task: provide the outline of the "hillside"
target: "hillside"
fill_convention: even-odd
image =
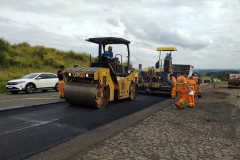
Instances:
[[[6,41],[2,38],[0,41],[0,81],[7,81],[12,79],[16,79],[21,77],[24,75],[34,72],[49,72],[56,73],[60,66],[63,65],[67,68],[72,66],[75,64],[85,67],[89,65],[89,55],[85,53],[76,53],[72,51],[65,52],[63,51],[57,50],[53,48],[49,48],[42,46],[31,46],[25,42],[11,45],[8,41]]]

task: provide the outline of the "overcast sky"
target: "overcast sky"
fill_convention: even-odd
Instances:
[[[157,47],[168,46],[174,46],[179,50],[172,53],[173,63],[178,64],[190,64],[199,69],[205,69],[209,68],[216,69],[235,69],[240,68],[240,0],[137,0],[0,0],[0,36],[12,43],[28,42],[32,45],[43,45],[47,47],[53,47],[60,50],[83,52],[97,56],[97,45],[84,41],[88,38],[99,37],[121,37],[130,41],[131,60],[136,68],[140,62],[145,67],[150,66],[154,66],[158,58]],[[123,54],[126,58],[126,48],[120,47],[113,45],[113,54]],[[166,51],[161,58],[165,57]]]

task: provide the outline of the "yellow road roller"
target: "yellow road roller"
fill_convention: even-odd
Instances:
[[[110,37],[101,37],[99,38],[90,38],[85,40],[97,44],[98,44],[98,57],[96,62],[90,62],[90,67],[80,67],[77,65],[72,66],[74,67],[68,68],[65,72],[65,77],[67,81],[64,91],[64,95],[66,102],[73,105],[89,107],[98,108],[103,108],[107,105],[108,101],[113,101],[115,100],[128,98],[131,100],[135,100],[137,96],[138,90],[138,83],[139,73],[135,71],[130,71],[129,65],[130,59],[130,52],[129,47],[130,41],[126,40],[122,38]],[[127,46],[127,63],[122,62],[123,56],[120,54],[116,54],[115,57],[116,58],[106,57],[101,54],[106,52],[105,49],[107,45],[111,45],[113,44],[121,44]]]

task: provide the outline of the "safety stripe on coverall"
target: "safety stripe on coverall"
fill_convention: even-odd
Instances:
[[[184,105],[184,101],[180,99],[180,100]]]
[[[185,83],[177,83],[178,85],[181,84],[179,85],[183,84],[186,84],[188,82],[183,82]]]

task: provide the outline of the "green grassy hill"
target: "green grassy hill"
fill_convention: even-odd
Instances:
[[[61,65],[63,65],[67,68],[72,66],[75,64],[85,67],[89,66],[89,55],[85,53],[76,53],[72,51],[65,52],[63,51],[57,50],[53,48],[49,48],[42,46],[31,46],[25,42],[11,45],[10,43],[6,41],[2,38],[0,41],[0,82],[5,82],[9,80],[21,78],[23,76],[30,73],[37,72],[49,72],[56,73]]]

